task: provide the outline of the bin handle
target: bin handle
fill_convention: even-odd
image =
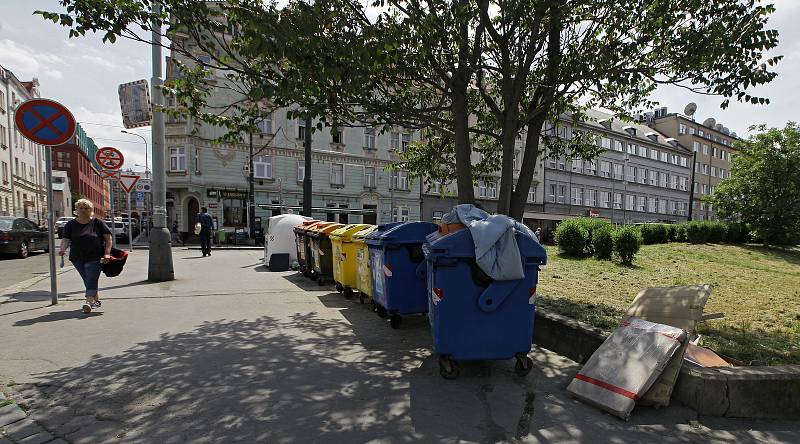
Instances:
[[[492,312],[502,305],[505,300],[525,279],[519,279],[517,280],[495,280],[487,286],[478,298],[478,304],[480,309],[485,312]]]
[[[427,280],[427,261],[423,260],[416,268],[415,273],[417,278],[421,280]]]

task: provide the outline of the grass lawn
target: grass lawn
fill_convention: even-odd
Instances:
[[[682,243],[643,245],[630,268],[615,261],[603,261],[592,258],[578,259],[561,255],[556,247],[547,246],[549,264],[541,269],[538,290],[540,307],[580,320],[607,331],[615,330],[621,316],[640,289],[650,287],[702,284],[710,284],[713,290],[705,309],[706,313],[723,312],[725,319],[700,322],[698,331],[704,338],[702,344],[720,353],[752,365],[800,364],[800,250],[772,249],[754,245],[697,245]]]

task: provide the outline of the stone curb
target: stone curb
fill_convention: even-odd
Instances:
[[[27,413],[15,403],[11,403],[0,408],[0,444],[8,442],[10,443],[41,444],[47,443],[56,444],[65,443],[67,442],[55,436],[45,429],[38,423],[29,417]],[[0,391],[0,401],[6,400],[6,396]]]
[[[756,419],[800,419],[800,365],[716,368],[703,368],[684,362],[672,397],[703,415],[721,417],[730,417]],[[604,341],[608,334],[575,320],[537,308],[534,326],[534,343],[583,364]]]

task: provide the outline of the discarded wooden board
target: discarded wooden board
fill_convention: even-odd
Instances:
[[[733,366],[714,352],[712,350],[694,345],[695,344],[688,343],[684,359],[692,363],[702,367],[731,367]]]

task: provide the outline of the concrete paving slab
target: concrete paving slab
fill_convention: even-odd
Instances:
[[[44,431],[17,441],[18,444],[44,444],[52,441],[55,437],[48,432]]]
[[[661,409],[637,408],[627,423],[568,397],[564,389],[579,367],[575,362],[538,347],[531,354],[536,366],[525,379],[514,375],[514,361],[464,363],[460,379],[450,382],[439,377],[437,361],[432,352],[427,318],[408,317],[400,330],[393,330],[366,307],[293,273],[269,273],[260,266],[260,251],[217,251],[208,259],[188,250],[173,250],[176,281],[154,284],[146,282],[147,255],[134,252],[121,277],[101,280],[102,310],[86,317],[79,312],[82,292],[77,273],[64,274],[59,285],[68,296],[57,307],[34,302],[10,302],[0,307],[0,350],[0,383],[14,378],[31,409],[32,416],[58,435],[84,442],[389,442],[694,442],[729,439],[793,442],[798,432],[797,424],[710,421],[679,405]]]
[[[34,421],[28,418],[27,418],[5,426],[2,429],[4,434],[15,440],[19,440],[44,431],[42,427]]]

